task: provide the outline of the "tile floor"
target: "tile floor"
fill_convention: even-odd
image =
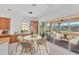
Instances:
[[[40,51],[39,51],[32,55],[69,55],[69,50],[56,45],[54,45],[54,44],[47,41],[46,44],[47,44],[48,54],[46,51],[45,47],[41,45],[40,47],[41,49],[40,48],[41,52],[40,54]],[[21,55],[21,47],[22,48],[19,44],[19,46],[17,49],[17,53],[16,51],[16,47],[17,43],[13,43],[9,45],[9,55]],[[76,53],[72,52],[70,52],[70,55],[78,55]],[[31,55],[28,53],[24,53],[22,55]]]

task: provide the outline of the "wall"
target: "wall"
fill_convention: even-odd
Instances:
[[[11,23],[10,21],[11,28],[10,26],[11,31],[10,29],[10,34],[15,34],[13,33],[17,32],[21,30],[21,23],[23,22],[27,22],[27,18],[21,16],[9,15],[4,14],[0,14],[0,17],[4,17],[11,18]],[[28,20],[29,20],[29,19],[28,18]]]
[[[28,20],[29,22],[30,18],[27,18],[27,17],[30,17],[28,16],[28,10],[27,9],[30,9],[31,7],[29,7],[28,5],[26,6],[26,5],[25,6],[24,5],[22,6],[20,5],[20,6],[17,6],[15,5],[14,7],[13,5],[0,5],[1,8],[0,8],[0,18],[2,15],[3,17],[8,17],[11,18],[11,31],[10,32],[12,34],[15,33],[16,31],[20,31],[21,25],[22,22],[24,22]],[[35,8],[35,17],[39,19],[39,21],[45,21],[50,19],[54,19],[54,18],[61,18],[61,17],[65,17],[65,16],[71,16],[71,15],[79,15],[79,5],[62,5],[62,6],[61,5],[60,6],[59,5],[58,6],[55,5],[55,6],[52,7],[44,10],[44,11],[41,11],[39,8]],[[7,11],[7,8],[12,8],[12,11],[9,12],[9,11]],[[43,7],[41,9],[43,9]],[[33,8],[32,8],[33,9]],[[38,10],[37,9],[38,9]],[[39,10],[39,11],[38,11]],[[34,15],[34,14],[33,15]]]
[[[20,18],[16,17],[17,18],[11,18],[11,29],[10,33],[13,34],[16,32],[20,32],[21,28],[22,21],[23,22],[27,22],[27,19]]]

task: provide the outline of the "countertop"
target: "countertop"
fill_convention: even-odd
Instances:
[[[2,44],[8,42],[9,42],[10,38],[11,37],[7,37],[3,38],[0,38],[0,44]]]
[[[15,37],[20,36],[26,36],[31,34],[0,34],[0,44],[7,42],[9,42],[12,36],[17,36]]]

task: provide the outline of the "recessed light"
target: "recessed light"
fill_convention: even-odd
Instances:
[[[37,6],[37,4],[32,4],[32,6]]]
[[[29,14],[32,14],[32,11],[29,11]]]
[[[12,11],[12,9],[10,8],[8,8],[7,11]]]
[[[51,7],[49,8],[53,7],[53,4],[46,4],[46,6]]]
[[[6,8],[8,9],[4,9],[4,12],[11,12],[13,10],[10,8]]]

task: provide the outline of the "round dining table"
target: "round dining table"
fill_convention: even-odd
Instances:
[[[23,39],[26,40],[37,40],[41,39],[41,36],[39,35],[34,36],[30,35],[28,36],[24,36]]]
[[[41,36],[40,35],[36,35],[34,36],[30,35],[28,36],[24,36],[23,39],[25,41],[33,41],[34,44],[33,45],[35,49],[35,53],[37,50],[37,40],[40,40],[41,38]]]

